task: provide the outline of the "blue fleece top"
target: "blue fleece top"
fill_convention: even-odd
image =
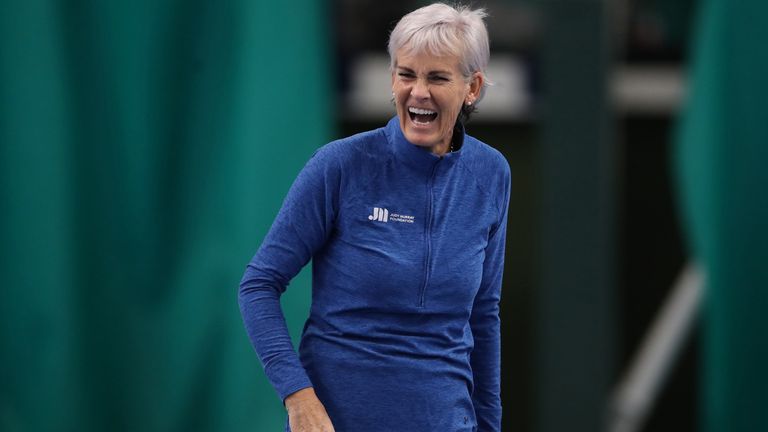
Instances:
[[[245,326],[268,377],[281,398],[311,385],[324,405],[337,432],[408,432],[499,431],[501,426],[499,305],[510,185],[509,165],[499,152],[458,130],[453,140],[461,149],[439,157],[405,140],[396,116],[385,127],[336,141],[319,148],[299,174],[261,247],[248,265],[240,286],[239,299]],[[312,300],[297,356],[290,339],[279,301],[288,283],[312,258],[313,262]]]

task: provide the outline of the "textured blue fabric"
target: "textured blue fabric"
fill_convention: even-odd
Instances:
[[[387,126],[327,144],[315,153],[294,182],[274,223],[242,278],[239,300],[244,323],[266,373],[281,398],[312,385],[327,410],[337,432],[500,431],[501,418],[500,387],[500,338],[499,307],[510,182],[509,165],[499,152],[460,131],[456,134],[462,148],[440,158],[406,141],[396,116]],[[278,299],[290,281],[311,258],[313,262],[312,304],[297,356],[292,346]]]

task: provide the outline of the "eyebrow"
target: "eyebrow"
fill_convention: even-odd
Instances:
[[[441,74],[450,75],[451,73],[450,71],[440,70],[436,70],[434,71],[429,71],[428,74],[430,75]],[[409,72],[413,73],[415,72],[411,69],[407,67],[401,66],[397,66],[397,69],[407,72]]]

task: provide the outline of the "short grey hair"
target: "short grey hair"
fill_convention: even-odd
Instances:
[[[484,78],[490,54],[488,33],[483,19],[488,15],[483,8],[473,10],[466,6],[453,7],[443,3],[435,3],[413,11],[401,18],[391,33],[388,44],[388,50],[390,58],[390,68],[394,70],[397,61],[396,56],[399,50],[406,48],[411,52],[420,53],[427,53],[438,56],[450,55],[459,58],[459,68],[466,81],[476,72],[481,72]],[[489,83],[486,79],[477,101],[481,100]]]

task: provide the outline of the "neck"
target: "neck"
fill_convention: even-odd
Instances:
[[[451,142],[452,142],[449,138],[449,140],[445,142],[441,142],[441,143],[434,146],[433,147],[431,151],[434,154],[438,156],[442,156],[451,151]]]

